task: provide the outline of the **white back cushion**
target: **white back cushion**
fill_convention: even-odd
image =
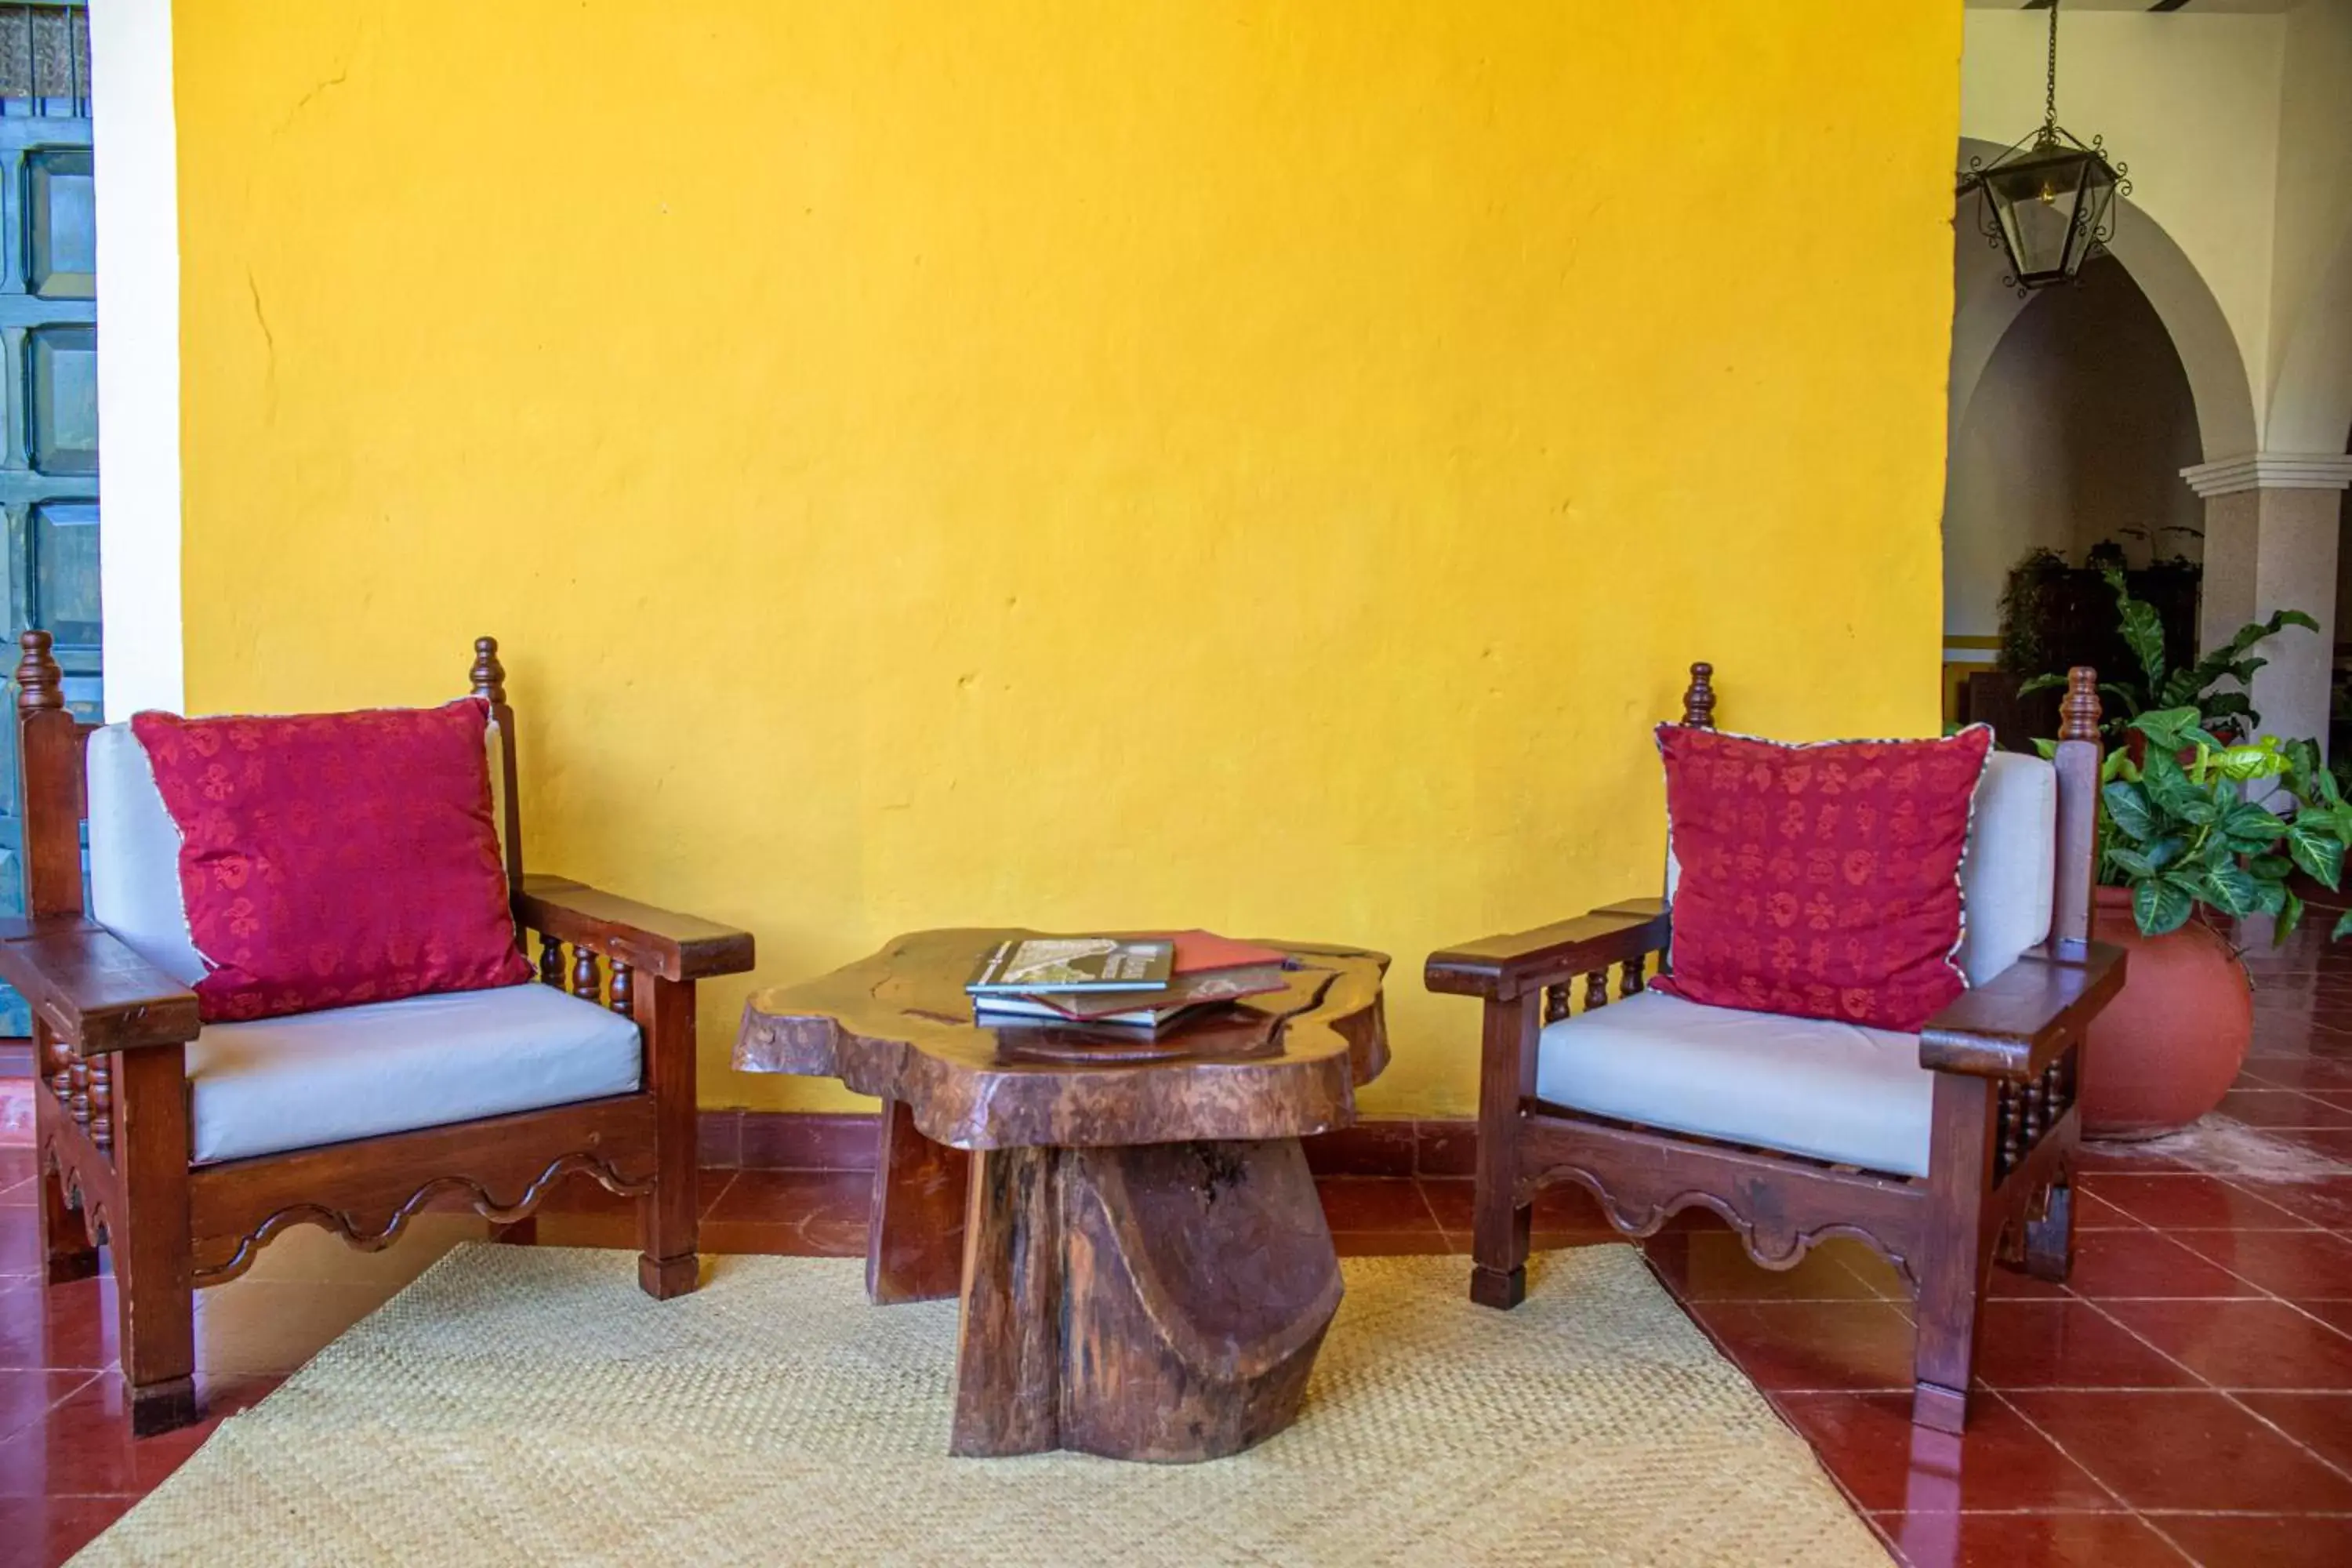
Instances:
[[[148,754],[127,722],[93,731],[88,741],[87,762],[91,915],[152,964],[183,984],[193,985],[207,973],[187,921],[177,861],[182,837],[162,797]],[[494,723],[485,731],[495,820],[503,853],[506,826],[499,733]]]
[[[2053,907],[2056,784],[2054,765],[2035,756],[1994,750],[1974,794],[1969,834],[1958,871],[1963,899],[1963,931],[1956,959],[1970,987],[1981,985],[2009,967],[2024,952],[2048,939]],[[1669,843],[1664,896],[1671,904],[1679,880],[1679,864]]]
[[[1964,905],[1964,930],[1957,959],[1971,987],[1984,984],[2012,964],[2023,952],[2044,942],[2050,934],[2053,912],[2056,789],[2054,766],[2036,756],[1993,752],[1975,794],[1969,840],[1959,868]]]
[[[87,766],[92,917],[159,970],[184,985],[193,985],[208,972],[190,933],[176,863],[182,838],[161,796],[148,755],[127,723],[104,726],[88,737]]]

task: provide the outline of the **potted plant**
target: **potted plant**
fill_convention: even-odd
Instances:
[[[2234,1079],[2252,1038],[2251,981],[2227,932],[2234,921],[2271,916],[2281,942],[2300,923],[2304,906],[2287,884],[2297,868],[2334,890],[2341,879],[2352,811],[2312,741],[2247,740],[2261,722],[2249,697],[2252,677],[2268,662],[2251,650],[2292,626],[2317,630],[2311,616],[2286,608],[2241,628],[2228,643],[2182,668],[2169,666],[2159,613],[2130,592],[2124,573],[2110,566],[2103,575],[2117,604],[2120,637],[2140,670],[2103,683],[2111,752],[2104,765],[2094,935],[2133,951],[2124,992],[2090,1029],[2081,1100],[2084,1133],[2109,1138],[2149,1137],[2179,1129],[2213,1109]],[[2046,676],[2024,683],[2021,693],[2063,681]],[[2332,934],[2352,931],[2348,913]]]
[[[2228,644],[2183,668],[2169,667],[2163,626],[2157,608],[2131,594],[2124,571],[2109,565],[2102,575],[2116,600],[2121,637],[2140,667],[2141,679],[2116,679],[2101,682],[2100,689],[2111,704],[2104,727],[2113,742],[2130,742],[2131,722],[2146,710],[2194,709],[2201,729],[2228,742],[2252,734],[2261,722],[2248,694],[2253,674],[2268,661],[2251,653],[2255,645],[2292,626],[2317,631],[2316,620],[2300,610],[2279,609],[2264,621],[2242,626]],[[2066,684],[2064,674],[2047,673],[2026,679],[2017,689],[2021,697]]]
[[[2214,733],[2197,707],[2141,710],[2125,722],[2140,744],[2111,752],[2103,764],[2094,935],[2132,952],[2125,989],[2089,1031],[2081,1100],[2085,1134],[2111,1138],[2149,1137],[2179,1129],[2213,1109],[2234,1080],[2252,1037],[2251,981],[2223,926],[2256,915],[2273,919],[2274,941],[2283,942],[2300,923],[2305,906],[2289,883],[2298,868],[2332,891],[2340,883],[2352,832],[2352,807],[2310,740],[2229,742]],[[2336,921],[2333,938],[2352,932],[2352,911]]]

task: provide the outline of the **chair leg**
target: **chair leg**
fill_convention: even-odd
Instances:
[[[1531,1229],[1531,1205],[1509,1204],[1507,1191],[1498,1201],[1483,1190],[1477,1194],[1475,1222],[1474,1258],[1470,1294],[1475,1303],[1501,1310],[1515,1308],[1526,1298],[1526,1260],[1529,1251]]]
[[[200,1415],[194,1384],[194,1289],[189,1199],[188,1133],[183,1054],[178,1047],[147,1047],[120,1054],[114,1079],[118,1115],[114,1151],[118,1211],[104,1215],[116,1280],[121,1355],[135,1436],[151,1436],[189,1424]]]
[[[1937,1072],[1934,1090],[1927,1206],[1915,1265],[1917,1288],[1913,1423],[1956,1436],[1964,1429],[1981,1305],[1990,1258],[1983,1220],[1992,1184],[1993,1090],[1986,1079],[1952,1072]]]
[[[37,1087],[35,1097],[35,1151],[40,1161],[37,1213],[46,1280],[55,1286],[95,1276],[100,1268],[96,1238],[79,1206],[68,1201],[63,1169],[49,1165],[45,1154],[58,1129],[52,1124],[64,1113],[55,1096]],[[36,1016],[33,1022],[36,1059],[46,1073],[72,1059],[55,1041],[48,1025]]]
[[[1917,1309],[1913,1423],[1935,1430],[1958,1436],[1965,1429],[1982,1280],[1924,1280]],[[1931,1279],[1939,1272],[1932,1267],[1927,1271]]]
[[[2071,1173],[2063,1170],[2044,1192],[2041,1215],[2029,1216],[2024,1223],[2023,1261],[2026,1272],[2037,1279],[2061,1283],[2070,1276],[2074,1252],[2074,1217],[2072,1203]]]
[[[1533,1095],[1539,992],[1508,1002],[1487,1002],[1484,1011],[1478,1143],[1476,1152],[1471,1299],[1478,1304],[1504,1310],[1524,1300],[1531,1227],[1531,1205],[1518,1200],[1519,1153],[1518,1136],[1524,1101]]]
[[[68,1203],[62,1171],[45,1168],[39,1177],[38,1219],[46,1280],[49,1285],[59,1285],[93,1277],[100,1271],[100,1257],[80,1211]]]
[[[656,1100],[656,1162],[655,1192],[638,1199],[641,1289],[662,1300],[692,1291],[698,1282],[698,1183],[694,991],[693,984],[642,976],[633,994],[633,1012],[645,1036],[646,1076]]]

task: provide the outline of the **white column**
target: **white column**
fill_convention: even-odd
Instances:
[[[90,7],[99,339],[98,346],[104,677],[107,718],[118,720],[141,708],[183,709],[184,698],[181,579],[180,300],[171,0],[102,0]]]
[[[2181,475],[2205,501],[2207,517],[2200,635],[2200,652],[2224,644],[2242,626],[2283,608],[2302,609],[2320,624],[2317,635],[2292,628],[2257,646],[2256,651],[2271,662],[2255,675],[2251,700],[2263,718],[2262,731],[2287,738],[2312,737],[2326,748],[2333,658],[2340,492],[2352,485],[2352,455],[2256,453],[2186,468]]]

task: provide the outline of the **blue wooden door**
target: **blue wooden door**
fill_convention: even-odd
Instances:
[[[89,722],[101,717],[94,212],[86,16],[80,5],[0,5],[0,394],[5,395],[5,439],[0,439],[0,519],[5,519],[7,637],[5,668],[14,669],[16,634],[31,626],[52,632],[69,708]],[[22,839],[14,722],[0,722],[7,736],[0,769],[0,910],[23,909]],[[26,1035],[30,1026],[20,997],[0,986],[0,1035]]]

